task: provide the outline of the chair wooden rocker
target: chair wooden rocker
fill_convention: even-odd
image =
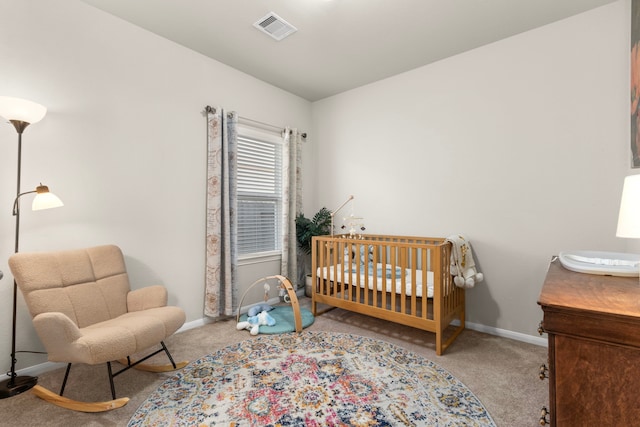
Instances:
[[[179,307],[167,306],[167,292],[163,286],[152,286],[131,291],[122,252],[117,246],[105,245],[86,249],[35,253],[18,253],[10,257],[9,266],[29,308],[35,329],[47,352],[49,361],[68,363],[60,393],[56,394],[37,384],[32,390],[38,397],[62,407],[83,412],[99,412],[121,407],[129,401],[127,397],[117,399],[113,378],[131,368],[159,372],[183,368],[188,362],[175,363],[163,341],[185,324],[185,312]],[[82,402],[62,397],[70,370],[72,363],[83,363],[93,365],[107,363],[112,400],[103,402]],[[171,363],[163,366],[146,365],[141,363],[164,350]],[[146,351],[155,346],[162,347],[135,362],[129,357],[142,351]],[[125,366],[114,373],[111,364],[115,360]]]

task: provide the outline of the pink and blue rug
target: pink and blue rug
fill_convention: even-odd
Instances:
[[[129,427],[144,426],[274,426],[495,426],[491,417],[477,397],[463,384],[445,370],[429,360],[387,342],[353,335],[324,332],[304,331],[298,334],[259,336],[225,348],[195,361],[160,386],[137,410],[129,422]]]

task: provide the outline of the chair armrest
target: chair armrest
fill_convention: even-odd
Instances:
[[[130,291],[127,295],[127,308],[128,312],[141,311],[147,309],[166,306],[168,298],[167,292],[164,286],[156,285]]]
[[[36,331],[49,355],[50,360],[60,361],[69,360],[59,356],[68,353],[71,345],[82,337],[82,333],[75,323],[70,318],[64,314],[59,312],[49,312],[36,315],[33,319],[33,324]]]

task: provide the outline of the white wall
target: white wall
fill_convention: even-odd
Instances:
[[[442,236],[461,231],[470,237],[486,281],[468,292],[468,320],[483,325],[534,335],[541,313],[536,302],[550,255],[566,249],[624,250],[628,243],[614,236],[623,176],[629,172],[628,90],[629,0],[622,1],[311,105],[304,100],[135,27],[76,0],[3,0],[0,4],[0,94],[39,101],[50,109],[44,120],[25,130],[23,156],[23,190],[44,182],[65,201],[65,208],[38,212],[22,209],[21,247],[22,251],[73,248],[115,242],[123,248],[135,288],[157,282],[168,286],[171,303],[184,307],[190,321],[202,318],[204,257],[205,153],[206,127],[201,111],[205,105],[221,105],[261,122],[295,126],[310,132],[303,159],[312,176],[305,179],[306,213],[311,214],[322,206],[337,208],[349,194],[356,194],[356,213],[364,215],[369,232]],[[0,124],[0,204],[6,215],[0,226],[0,313],[0,355],[10,353],[11,277],[6,261],[13,251],[14,223],[9,211],[15,195],[16,134],[11,125]],[[18,322],[18,349],[41,349],[21,298]],[[44,361],[43,357],[20,354],[18,368]],[[9,356],[0,359],[0,369],[8,370]],[[248,276],[256,275],[253,265]]]
[[[629,168],[629,1],[622,1],[531,31],[313,104],[314,161],[318,164],[313,208],[338,206],[350,193],[355,195],[356,214],[364,216],[368,232],[376,234],[402,234],[446,237],[454,233],[465,233],[471,241],[485,281],[467,293],[467,321],[535,336],[542,313],[536,303],[551,255],[568,249],[625,250],[625,241],[614,237],[623,178]]]
[[[170,303],[184,307],[188,321],[203,318],[205,205],[206,195],[206,120],[201,113],[206,105],[219,105],[238,111],[241,116],[280,126],[290,125],[309,131],[311,106],[309,102],[120,20],[76,0],[3,0],[0,4],[0,95],[21,97],[41,103],[50,109],[44,119],[24,132],[22,190],[32,189],[41,181],[65,201],[65,208],[31,213],[27,195],[22,208],[21,251],[75,248],[107,243],[117,243],[124,251],[133,288],[158,283],[168,286]],[[16,189],[17,134],[11,125],[0,123],[0,214],[0,270],[6,274],[0,282],[0,362],[0,371],[9,370],[12,278],[6,261],[13,251],[14,223],[10,213]],[[18,326],[18,350],[41,350],[25,306],[20,296]],[[43,356],[18,355],[19,368],[44,361]]]

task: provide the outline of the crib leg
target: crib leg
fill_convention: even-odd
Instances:
[[[441,355],[443,351],[445,351],[454,341],[457,337],[465,328],[464,323],[462,323],[443,344],[442,341],[442,332],[438,333],[436,339],[436,351],[437,355]],[[440,348],[440,351],[437,349]]]

